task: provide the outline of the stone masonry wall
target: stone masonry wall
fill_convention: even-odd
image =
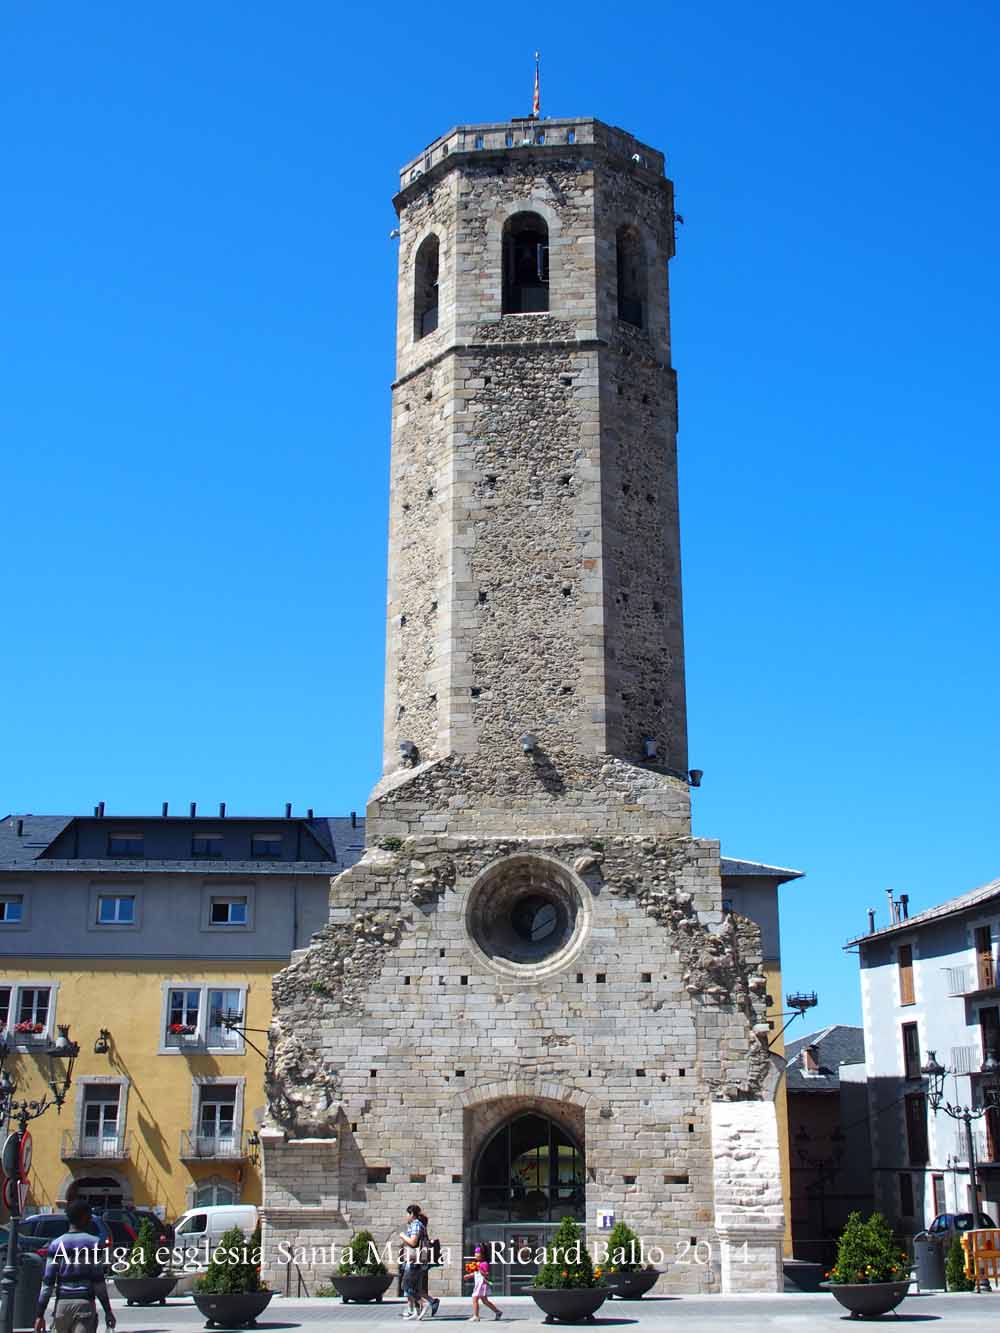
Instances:
[[[428,836],[408,839],[399,850],[370,849],[363,861],[334,881],[330,926],[275,979],[275,1040],[270,1071],[274,1119],[291,1138],[266,1148],[268,1238],[272,1255],[280,1241],[308,1232],[312,1208],[314,1244],[342,1241],[360,1225],[386,1240],[413,1198],[423,1203],[456,1260],[442,1275],[445,1290],[457,1291],[466,1193],[483,1115],[494,1116],[498,1100],[515,1107],[578,1106],[584,1127],[589,1225],[598,1206],[612,1208],[672,1256],[695,1234],[713,1244],[711,1100],[758,1097],[770,1066],[754,1028],[764,1021],[764,988],[756,929],[721,914],[717,846],[689,838],[521,839]],[[471,946],[465,919],[470,895],[486,870],[518,853],[554,858],[575,879],[591,916],[579,952],[554,974],[526,981],[499,974]],[[299,1177],[293,1139],[337,1138],[337,1158],[356,1164],[320,1197],[314,1176]],[[678,1289],[711,1288],[715,1269],[677,1265],[664,1281]],[[302,1214],[291,1208],[301,1190]]]

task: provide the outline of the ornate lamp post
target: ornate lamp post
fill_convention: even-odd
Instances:
[[[949,1071],[937,1061],[935,1051],[929,1049],[927,1060],[920,1072],[928,1079],[928,1101],[934,1112],[942,1111],[950,1118],[963,1123],[968,1163],[974,1225],[978,1225],[980,1214],[974,1138],[972,1132],[972,1122],[983,1117],[987,1111],[998,1104],[998,1090],[996,1086],[984,1087],[981,1105],[967,1105],[953,1104],[944,1100],[944,1081]],[[980,1074],[995,1081],[1000,1071],[1000,1064],[994,1051],[989,1050],[980,1068]],[[976,1291],[983,1289],[977,1275],[976,1280]]]
[[[5,1069],[0,1076],[0,1115],[4,1124],[14,1119],[19,1127],[8,1136],[3,1148],[5,1171],[15,1187],[8,1194],[9,1211],[7,1252],[0,1285],[0,1303],[2,1310],[0,1333],[14,1333],[14,1305],[18,1268],[18,1226],[20,1219],[20,1181],[27,1169],[25,1148],[30,1152],[30,1136],[27,1129],[29,1123],[43,1114],[53,1105],[60,1111],[69,1092],[74,1064],[79,1052],[78,1044],[70,1040],[68,1025],[58,1025],[58,1036],[44,1053],[48,1069],[48,1089],[40,1099],[16,1099],[16,1084]]]

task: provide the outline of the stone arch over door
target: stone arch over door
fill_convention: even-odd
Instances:
[[[57,1203],[62,1206],[81,1196],[88,1198],[92,1203],[98,1202],[101,1197],[121,1196],[122,1205],[127,1206],[133,1203],[133,1193],[131,1184],[127,1175],[123,1173],[100,1167],[87,1171],[66,1174],[63,1178]]]
[[[585,1221],[587,1181],[586,1154],[586,1118],[590,1097],[576,1089],[530,1080],[514,1080],[479,1088],[463,1095],[463,1254],[476,1243],[516,1241],[531,1246],[546,1244],[560,1217],[566,1213]],[[501,1295],[518,1291],[534,1268],[514,1265],[497,1272],[497,1290]],[[535,1163],[526,1173],[513,1170],[518,1135],[529,1149],[525,1161]],[[500,1177],[485,1164],[498,1154],[506,1159]],[[515,1175],[523,1181],[524,1197],[513,1189]],[[529,1147],[538,1139],[537,1156]],[[538,1178],[532,1179],[532,1170],[542,1169]]]

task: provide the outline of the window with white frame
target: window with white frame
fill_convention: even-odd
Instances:
[[[118,1084],[95,1084],[84,1085],[81,1132],[81,1151],[87,1156],[99,1157],[116,1155],[119,1149],[121,1088]]]
[[[247,926],[249,921],[248,900],[246,895],[241,896],[212,896],[210,906],[209,921],[212,926]]]
[[[135,921],[135,910],[136,902],[135,895],[108,895],[102,894],[98,896],[97,913],[97,922],[101,925],[133,925]]]
[[[17,1003],[14,1011],[15,1019],[13,1030],[15,1037],[28,1039],[49,1036],[50,1030],[52,988],[48,986],[24,985],[17,988]]]
[[[6,1031],[9,1020],[12,998],[12,986],[0,986],[0,1036]]]
[[[244,1020],[246,988],[203,985],[177,985],[166,987],[163,1019],[164,1031],[162,1051],[189,1049],[194,1046],[222,1053],[243,1053],[244,1036],[226,1025],[229,1020],[242,1028]]]
[[[24,903],[22,894],[5,894],[0,897],[0,925],[8,924],[12,925],[22,923]]]
[[[208,990],[208,1046],[214,1049],[229,1049],[238,1050],[242,1048],[242,1035],[226,1025],[227,1019],[243,1026],[243,1015],[241,1010],[242,994],[239,988],[217,989]]]
[[[201,1181],[195,1189],[192,1207],[201,1208],[232,1205],[236,1202],[236,1190],[233,1183],[215,1179]]]
[[[166,1028],[166,1044],[180,1045],[185,1039],[196,1038],[199,1034],[199,1023],[201,1007],[201,988],[171,988],[168,993]]]
[[[197,1131],[199,1155],[236,1155],[238,1127],[236,1121],[237,1087],[235,1083],[213,1083],[200,1085],[199,1092]]]

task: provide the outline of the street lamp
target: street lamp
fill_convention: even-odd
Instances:
[[[980,1218],[974,1139],[972,1133],[972,1122],[979,1119],[998,1104],[998,1088],[984,1086],[981,1106],[948,1103],[944,1098],[944,1081],[948,1071],[937,1061],[935,1051],[929,1050],[927,1060],[920,1072],[928,1081],[928,1102],[934,1112],[942,1111],[950,1118],[963,1123],[969,1172],[974,1229],[978,1225]],[[979,1071],[985,1077],[995,1079],[1000,1072],[1000,1063],[995,1052],[991,1047],[987,1052]],[[976,1280],[976,1292],[982,1289],[977,1273]]]
[[[0,1076],[0,1106],[4,1122],[16,1120],[19,1128],[9,1135],[3,1146],[5,1168],[16,1163],[16,1169],[6,1172],[15,1187],[8,1193],[9,1215],[6,1260],[0,1280],[0,1303],[2,1307],[1,1333],[14,1333],[14,1305],[18,1271],[18,1226],[21,1217],[20,1184],[22,1174],[26,1173],[25,1150],[30,1147],[27,1125],[54,1105],[58,1113],[64,1104],[70,1088],[75,1061],[79,1053],[79,1045],[69,1038],[69,1025],[57,1025],[58,1036],[44,1052],[48,1071],[48,1090],[38,1099],[15,1100],[16,1084],[5,1069]]]

